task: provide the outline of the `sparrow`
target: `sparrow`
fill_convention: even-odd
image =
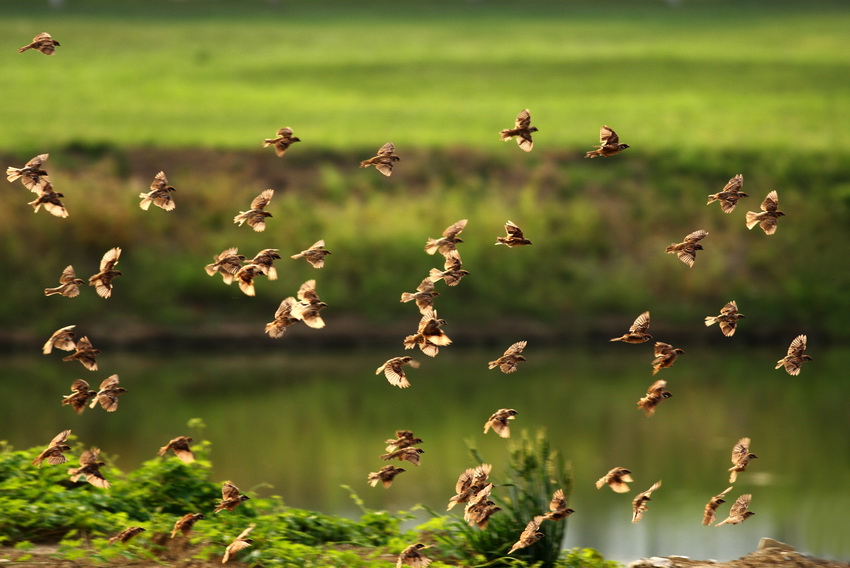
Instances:
[[[457,503],[465,503],[487,489],[485,488],[491,484],[486,483],[493,465],[489,464],[482,464],[473,468],[466,469],[459,477],[456,483],[455,490],[456,494],[448,501],[447,511],[452,509]]]
[[[597,489],[601,489],[606,483],[615,493],[627,493],[631,488],[626,484],[634,481],[630,475],[631,471],[622,467],[616,467],[612,469],[595,483]]]
[[[278,157],[282,157],[292,143],[301,142],[300,138],[293,136],[293,130],[289,127],[283,127],[278,130],[275,138],[269,139],[264,139],[263,143],[263,147],[274,146],[274,148]]]
[[[645,396],[640,399],[637,403],[638,408],[644,410],[646,416],[651,416],[655,413],[656,407],[662,400],[672,397],[672,394],[666,390],[667,381],[660,379],[654,382],[649,388]]]
[[[198,520],[202,520],[206,518],[202,513],[187,513],[175,522],[175,524],[171,534],[171,539],[175,538],[176,534],[179,532],[184,536],[188,537],[194,525]]]
[[[405,471],[403,468],[397,468],[391,465],[386,465],[377,472],[372,472],[368,474],[367,481],[372,487],[376,486],[378,482],[381,482],[382,486],[386,488],[391,486],[395,476]]]
[[[401,388],[409,388],[410,384],[406,377],[403,367],[405,365],[409,365],[413,368],[418,368],[420,363],[408,356],[402,356],[389,359],[384,364],[377,368],[375,374],[378,375],[383,372],[391,385]]]
[[[746,227],[750,230],[758,224],[767,236],[775,233],[777,226],[778,218],[785,215],[783,211],[778,211],[778,196],[776,190],[772,190],[765,198],[760,206],[761,212],[756,212],[748,211],[746,214]]]
[[[403,292],[400,301],[405,303],[410,301],[415,300],[421,314],[425,315],[426,311],[433,309],[433,298],[440,294],[434,290],[434,282],[429,278],[424,278],[417,287],[415,293]]]
[[[743,176],[740,173],[729,180],[721,192],[709,195],[707,205],[716,201],[720,201],[721,210],[725,213],[731,213],[734,209],[739,199],[750,196],[746,193],[739,190],[743,184]]]
[[[729,516],[721,522],[716,524],[715,526],[720,526],[726,524],[740,524],[755,513],[747,510],[749,506],[752,497],[751,494],[743,494],[737,498],[731,507]]]
[[[64,194],[55,192],[50,181],[45,181],[41,187],[41,191],[36,199],[28,204],[34,207],[34,212],[38,212],[42,205],[48,213],[61,218],[67,218],[69,214],[59,198],[64,198]]]
[[[139,205],[142,210],[149,210],[151,203],[167,211],[172,211],[176,205],[170,193],[176,191],[175,188],[169,185],[164,171],[159,171],[151,184],[149,193],[140,193],[139,196],[142,200]]]
[[[292,310],[296,305],[296,301],[294,297],[287,297],[281,302],[274,315],[274,320],[266,324],[264,332],[272,338],[278,338],[282,337],[287,327],[295,324],[300,320],[292,316]]]
[[[510,433],[509,420],[513,420],[518,413],[513,409],[500,409],[493,413],[483,427],[485,435],[491,427],[501,438],[510,438]]]
[[[225,284],[229,285],[232,283],[234,276],[242,266],[242,262],[246,259],[244,255],[238,255],[238,247],[231,247],[214,256],[214,262],[205,266],[205,271],[209,276],[213,276],[217,273],[221,274]]]
[[[723,497],[733,488],[730,486],[719,494],[712,497],[705,507],[702,524],[706,526],[714,522],[716,518],[716,511],[720,504],[726,503]]]
[[[637,495],[633,502],[633,512],[632,523],[636,523],[640,521],[643,515],[648,510],[646,503],[650,501],[650,495],[661,486],[661,479],[655,483],[647,490]]]
[[[70,446],[64,443],[70,434],[72,430],[66,429],[55,436],[48,445],[31,463],[40,469],[42,462],[46,460],[49,465],[59,465],[64,463],[68,460],[63,454],[63,452],[70,450]]]
[[[672,243],[666,247],[665,252],[669,254],[675,253],[681,261],[690,267],[695,263],[696,251],[703,250],[703,246],[699,244],[699,241],[709,234],[708,232],[700,229],[693,232],[684,237],[684,241],[680,243]]]
[[[653,372],[653,376],[662,369],[672,367],[677,357],[686,352],[680,348],[674,348],[669,344],[661,342],[656,342],[654,348],[654,358],[652,362]]]
[[[325,323],[320,314],[321,310],[328,306],[326,303],[321,301],[315,289],[316,285],[316,281],[312,279],[303,283],[300,287],[296,295],[299,301],[292,309],[291,316],[302,321],[308,326],[315,329],[319,329],[324,327]]]
[[[414,437],[413,432],[409,430],[396,430],[396,439],[391,439],[385,440],[386,447],[386,451],[390,452],[422,443],[422,439]]]
[[[415,568],[425,568],[433,561],[422,555],[421,551],[429,546],[420,543],[416,543],[405,548],[400,554],[397,559],[396,568],[401,568],[405,565]]]
[[[77,482],[81,477],[85,477],[87,482],[97,487],[106,489],[110,487],[110,483],[104,478],[99,468],[105,465],[105,462],[97,461],[98,455],[100,451],[98,448],[92,448],[83,452],[79,459],[80,468],[72,468],[68,470],[71,482]]]
[[[292,259],[305,258],[314,268],[319,269],[324,266],[324,256],[331,254],[330,251],[326,250],[324,240],[319,240],[309,247],[309,248],[291,256]]]
[[[275,260],[281,259],[281,257],[278,253],[278,249],[263,249],[255,255],[255,256],[250,262],[251,264],[255,264],[263,268],[264,272],[268,279],[274,281],[278,277],[276,269],[273,264]]]
[[[440,347],[450,345],[453,341],[442,331],[441,326],[445,325],[446,321],[438,318],[436,310],[429,308],[424,311],[416,333],[408,336],[402,341],[406,349],[411,349],[418,345],[421,351],[425,354],[432,357],[436,356]]]
[[[498,366],[503,373],[513,373],[517,368],[517,364],[522,361],[526,361],[526,358],[520,354],[527,344],[527,341],[520,341],[513,344],[506,350],[502,356],[496,360],[488,362],[488,368],[492,370]]]
[[[461,259],[455,245],[464,241],[457,236],[464,230],[468,220],[463,219],[456,222],[444,230],[441,237],[437,239],[428,238],[424,249],[427,254],[434,255],[437,251],[444,256],[447,260],[451,258]]]
[[[71,361],[78,360],[87,369],[91,371],[96,371],[98,368],[96,360],[96,356],[101,352],[97,349],[93,348],[93,347],[87,336],[83,336],[77,341],[74,353],[63,358],[62,361]]]
[[[394,152],[394,145],[390,142],[386,142],[377,152],[376,156],[360,162],[360,167],[363,168],[373,166],[381,173],[385,176],[389,176],[392,174],[394,162],[401,160]]]
[[[103,298],[109,298],[112,293],[112,279],[123,274],[119,271],[113,268],[118,262],[121,252],[120,247],[114,247],[105,253],[100,262],[100,271],[89,278],[89,285],[94,286],[98,295]]]
[[[619,153],[625,149],[630,148],[628,144],[619,143],[619,135],[608,126],[602,126],[600,130],[600,144],[596,146],[596,149],[586,152],[585,158],[606,157]]]
[[[48,172],[41,167],[48,158],[50,154],[45,153],[36,156],[29,160],[22,168],[8,167],[6,168],[7,181],[12,182],[21,179],[22,184],[29,190],[37,194],[41,193],[44,186],[49,183]]]
[[[404,447],[406,448],[399,449],[380,456],[381,460],[388,461],[392,459],[405,460],[415,465],[420,466],[420,454],[425,453],[423,449],[412,447]]]
[[[505,225],[505,229],[507,236],[503,237],[497,237],[496,245],[502,244],[512,248],[513,247],[533,244],[530,240],[524,238],[523,231],[510,220]]]
[[[537,132],[538,128],[530,125],[531,121],[530,113],[528,109],[524,109],[517,116],[515,120],[515,127],[512,129],[504,129],[499,132],[501,140],[506,142],[515,137],[520,149],[526,152],[530,152],[533,147],[532,133]]]
[[[118,397],[127,391],[122,387],[118,386],[119,378],[117,374],[113,374],[102,382],[95,398],[90,402],[89,407],[94,408],[99,402],[103,409],[109,412],[113,412],[117,410],[118,404]]]
[[[147,531],[144,528],[136,526],[132,526],[127,528],[108,540],[110,544],[120,541],[122,543],[126,543],[135,536],[140,533]]]
[[[751,441],[749,437],[744,437],[739,440],[733,448],[731,458],[733,465],[728,471],[730,471],[730,484],[736,481],[738,473],[745,471],[750,461],[759,457],[749,451]]]
[[[79,296],[79,287],[86,284],[83,279],[77,278],[73,266],[69,264],[63,271],[59,280],[60,286],[53,288],[45,288],[44,292],[46,296],[57,294],[71,298]]]
[[[42,350],[44,354],[51,354],[53,347],[66,351],[76,351],[75,334],[72,330],[77,326],[75,325],[70,325],[56,330],[45,343]]]
[[[443,271],[436,268],[432,268],[429,273],[429,278],[432,282],[436,282],[441,279],[449,286],[456,286],[464,276],[469,275],[469,272],[461,268],[461,262],[460,258],[451,257],[446,259]]]
[[[575,511],[567,506],[567,501],[563,489],[559,489],[554,492],[554,494],[549,506],[550,512],[543,514],[543,520],[548,520],[557,521],[565,518],[575,512]]]
[[[256,264],[251,263],[243,266],[232,276],[237,282],[240,289],[245,295],[251,296],[255,296],[254,278],[265,274],[265,268]]]
[[[544,516],[535,516],[526,526],[522,532],[518,541],[514,543],[508,554],[512,554],[515,550],[527,547],[533,544],[545,536],[543,533],[539,532],[540,523],[544,518]]]
[[[251,498],[241,494],[239,488],[230,482],[223,482],[222,491],[222,499],[216,506],[213,512],[217,513],[225,509],[232,512],[235,508],[243,502]]]
[[[619,337],[610,339],[609,342],[620,341],[632,344],[640,344],[652,339],[652,335],[646,332],[648,331],[650,324],[650,311],[645,311],[638,316],[630,327],[628,332]]]
[[[477,526],[479,529],[483,530],[487,528],[491,516],[502,509],[489,499],[481,499],[475,502],[469,501],[464,512],[464,520],[471,525]]]
[[[711,316],[705,317],[705,325],[710,326],[718,322],[724,336],[729,337],[733,336],[736,330],[737,321],[745,317],[744,315],[739,313],[736,302],[733,300],[726,304],[720,311],[720,315],[716,316]]]
[[[235,553],[252,545],[254,541],[247,536],[249,535],[255,527],[254,523],[244,530],[227,546],[221,562],[226,564]]]
[[[168,450],[173,450],[176,456],[185,463],[190,463],[194,462],[194,456],[189,445],[194,440],[190,437],[183,436],[179,436],[173,439],[172,439],[164,446],[159,449],[158,455],[163,457]]]
[[[46,55],[53,55],[55,52],[55,47],[61,44],[57,41],[52,39],[51,35],[46,32],[42,32],[34,37],[31,43],[18,49],[18,53],[22,53],[27,50],[32,49],[39,51]]]
[[[265,211],[264,209],[272,199],[274,193],[274,189],[267,189],[252,200],[249,211],[241,211],[234,217],[233,222],[241,226],[246,222],[256,232],[261,232],[265,230],[265,220],[269,217],[273,217],[271,213]]]
[[[82,414],[88,404],[90,399],[97,397],[97,390],[91,390],[87,381],[78,378],[74,380],[71,386],[72,394],[63,396],[62,405],[71,405],[74,410],[77,414]]]
[[[800,373],[802,364],[807,361],[813,361],[812,357],[802,354],[807,346],[807,335],[798,335],[791,343],[788,348],[786,356],[777,361],[775,369],[778,369],[784,366],[785,370],[789,375],[796,376]]]

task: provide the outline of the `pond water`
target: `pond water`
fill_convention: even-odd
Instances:
[[[729,344],[689,348],[673,368],[660,371],[674,397],[662,402],[655,416],[648,418],[634,405],[651,383],[651,345],[607,344],[589,348],[526,348],[527,361],[511,376],[486,368],[507,346],[484,350],[444,348],[434,360],[415,352],[422,368],[408,370],[411,389],[398,389],[373,372],[383,361],[404,351],[384,344],[373,349],[317,351],[291,347],[283,338],[269,350],[196,353],[154,351],[135,354],[104,352],[99,359],[101,371],[91,373],[76,363],[61,363],[61,354],[7,354],[3,373],[9,399],[0,420],[0,436],[17,448],[41,446],[67,427],[87,445],[97,445],[114,458],[114,464],[127,472],[153,456],[172,436],[192,434],[186,426],[191,418],[202,418],[207,426],[202,435],[211,442],[215,481],[231,480],[247,492],[282,496],[288,506],[355,516],[358,512],[343,485],[350,485],[371,509],[409,510],[418,503],[443,511],[459,473],[475,464],[468,448],[475,447],[499,475],[510,442],[481,431],[486,418],[498,408],[515,408],[519,413],[511,428],[515,437],[545,428],[551,442],[572,466],[574,481],[566,546],[592,546],[611,559],[626,561],[643,556],[679,554],[694,558],[728,560],[752,551],[762,536],[791,543],[803,552],[837,559],[850,559],[847,513],[850,508],[850,383],[846,379],[850,350],[809,347],[815,361],[806,364],[798,378],[772,368],[785,349],[751,349]],[[702,509],[711,496],[727,488],[732,445],[744,435],[752,438],[751,450],[759,456],[737,480],[728,502],[743,493],[752,493],[755,516],[738,526],[702,527]],[[410,429],[424,441],[421,467],[408,465],[390,489],[368,487],[365,476],[386,464],[378,458],[395,429]],[[116,372],[127,390],[116,413],[88,409],[81,417],[59,404],[74,378],[82,377],[94,385]],[[614,466],[628,467],[636,480],[629,495],[596,489],[593,482]],[[631,499],[659,479],[664,480],[641,523],[631,524]],[[722,519],[728,511],[728,503],[719,510]]]

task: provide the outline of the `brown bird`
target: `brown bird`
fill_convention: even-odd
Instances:
[[[416,543],[405,548],[400,554],[397,560],[396,568],[401,568],[405,565],[410,566],[413,568],[425,568],[433,561],[425,557],[420,551],[429,547],[421,543]]]
[[[378,482],[381,482],[382,486],[386,488],[391,486],[395,476],[405,471],[403,468],[397,468],[391,465],[383,466],[378,472],[372,472],[368,474],[367,481],[372,487],[376,486]]]
[[[721,192],[709,195],[707,205],[716,201],[720,201],[721,210],[725,213],[731,213],[734,209],[739,199],[750,196],[746,193],[739,190],[743,184],[743,176],[740,173],[729,180]]]
[[[400,301],[405,303],[414,300],[421,314],[425,315],[427,311],[433,309],[433,298],[440,295],[434,289],[434,282],[429,278],[424,278],[417,287],[415,293],[403,292]]]
[[[242,266],[242,262],[246,259],[244,255],[238,255],[238,247],[231,247],[214,256],[214,262],[205,266],[205,271],[209,276],[213,276],[217,273],[221,274],[225,284],[229,285],[232,283],[234,276]]]
[[[113,374],[102,382],[95,398],[90,402],[89,407],[94,408],[99,402],[103,409],[109,412],[113,412],[117,410],[118,404],[118,397],[127,390],[119,386],[119,375]]]
[[[406,349],[411,349],[418,345],[423,353],[434,358],[438,352],[440,347],[447,346],[452,343],[451,339],[442,331],[441,326],[445,325],[446,321],[438,318],[436,310],[430,308],[424,311],[416,333],[408,336],[402,341]]]
[[[548,520],[557,521],[565,518],[575,512],[573,509],[568,507],[566,498],[563,489],[558,489],[555,492],[549,506],[550,512],[543,514],[544,520]]]
[[[72,394],[63,396],[62,405],[71,405],[74,410],[77,414],[82,414],[88,404],[90,399],[97,397],[97,390],[91,390],[87,381],[78,378],[74,380],[71,386]]]
[[[281,257],[278,253],[278,249],[263,249],[255,255],[255,257],[249,262],[262,267],[264,271],[263,274],[267,276],[268,279],[273,281],[277,279],[278,275],[276,269],[273,264],[275,260],[281,259]]]
[[[382,454],[379,458],[385,461],[388,461],[392,459],[405,460],[415,465],[420,465],[420,455],[425,453],[423,449],[412,447],[407,447],[395,450],[386,454]]]
[[[74,353],[63,358],[62,361],[71,361],[78,360],[87,369],[91,371],[96,371],[98,368],[96,358],[100,351],[94,348],[93,347],[87,336],[83,336],[77,341]]]
[[[749,506],[752,497],[751,494],[744,494],[738,497],[731,507],[729,516],[721,522],[716,524],[715,526],[720,526],[726,524],[740,524],[755,513],[747,510]]]
[[[187,513],[175,522],[173,530],[171,534],[171,539],[175,538],[176,534],[179,532],[184,536],[188,537],[195,523],[206,518],[202,513]]]
[[[463,219],[456,222],[444,230],[441,237],[437,239],[428,238],[424,249],[426,253],[432,255],[438,252],[443,255],[446,259],[454,258],[461,259],[457,250],[456,245],[463,242],[458,236],[464,229],[468,221],[467,219]]]
[[[252,200],[249,211],[241,211],[234,217],[233,222],[241,227],[246,221],[254,231],[259,232],[264,231],[266,227],[265,222],[266,218],[272,217],[272,214],[264,210],[273,197],[274,189],[267,189]]]
[[[616,467],[612,469],[595,483],[597,489],[601,489],[606,483],[615,493],[627,493],[631,488],[626,484],[634,481],[631,476],[631,471],[622,467]]]
[[[70,325],[56,330],[45,343],[42,350],[44,354],[51,354],[53,347],[67,351],[76,351],[75,334],[72,330],[77,326],[75,325]]]
[[[278,157],[282,157],[292,143],[301,142],[300,138],[293,136],[293,130],[289,127],[283,127],[278,130],[275,138],[269,139],[264,139],[263,143],[263,147],[274,146],[274,148]]]
[[[222,490],[222,499],[216,506],[213,512],[217,513],[225,509],[232,512],[238,505],[251,498],[241,494],[239,488],[230,482],[228,481],[223,483]]]
[[[487,480],[493,465],[485,463],[475,467],[466,469],[459,477],[456,483],[455,489],[456,495],[451,498],[448,503],[447,510],[451,510],[456,504],[467,502],[483,491],[485,491],[488,484]]]
[[[403,367],[405,365],[409,365],[413,368],[418,368],[420,363],[408,356],[402,356],[389,359],[384,364],[377,368],[375,374],[378,375],[383,372],[391,385],[401,388],[409,388],[410,384],[406,377]]]
[[[249,527],[242,531],[237,538],[232,541],[226,548],[225,552],[222,559],[222,563],[227,563],[234,554],[252,545],[254,541],[250,538],[248,538],[249,535],[256,526],[253,522]]]
[[[436,282],[441,279],[449,286],[456,286],[464,276],[469,275],[469,272],[461,268],[461,259],[452,257],[446,259],[443,272],[436,268],[432,268],[429,273],[429,278],[432,282]]]
[[[299,301],[292,309],[291,315],[295,318],[301,320],[308,326],[315,329],[319,329],[324,327],[325,323],[320,314],[321,310],[328,306],[326,303],[321,301],[316,291],[316,281],[312,279],[303,283],[300,287],[296,295]]]
[[[179,436],[173,439],[172,439],[164,446],[159,449],[158,455],[163,457],[168,450],[173,450],[176,456],[185,463],[190,463],[194,462],[194,457],[189,444],[194,440],[190,437],[183,436]]]
[[[114,266],[118,263],[121,252],[121,248],[115,247],[105,253],[100,262],[100,271],[89,278],[89,285],[95,286],[97,294],[103,298],[109,298],[112,293],[112,279],[123,274],[119,270],[114,270]]]
[[[473,503],[471,500],[467,503],[464,513],[464,520],[472,526],[473,525],[482,530],[486,529],[493,514],[501,510],[492,500],[483,498]]]
[[[244,294],[252,297],[256,295],[254,284],[254,279],[258,276],[265,274],[265,268],[256,264],[251,263],[243,266],[232,276],[237,282],[240,289]]]
[[[34,37],[31,43],[18,49],[19,54],[25,51],[31,49],[37,50],[46,55],[53,55],[55,52],[55,47],[61,44],[57,41],[52,39],[51,35],[46,32],[42,32]]]
[[[500,409],[493,413],[483,427],[485,435],[491,427],[501,438],[510,438],[510,431],[509,420],[513,420],[518,413],[513,409]]]
[[[83,452],[79,460],[81,467],[68,469],[68,473],[72,482],[78,482],[80,477],[84,477],[87,482],[99,488],[109,488],[110,484],[104,477],[100,471],[100,467],[104,466],[106,462],[98,461],[98,455],[100,451],[98,448],[92,448]]]
[[[596,146],[596,149],[586,152],[585,158],[606,157],[616,154],[630,147],[628,144],[619,143],[619,135],[608,126],[602,126],[600,130],[600,144]]]
[[[651,416],[655,413],[656,407],[662,400],[672,397],[672,394],[666,390],[667,381],[660,379],[654,382],[649,388],[645,396],[640,399],[637,403],[638,408],[644,410],[646,416]]]
[[[648,509],[646,503],[652,500],[650,498],[651,494],[661,486],[662,483],[660,479],[659,481],[655,483],[647,490],[637,495],[633,502],[633,512],[632,523],[636,523],[640,521],[643,515]]]
[[[68,265],[63,271],[59,280],[60,286],[53,288],[46,288],[44,292],[46,296],[57,294],[71,298],[79,296],[79,287],[85,284],[85,280],[76,277],[74,269],[72,265]]]
[[[617,341],[621,341],[632,344],[640,344],[652,339],[652,335],[647,332],[650,326],[650,311],[645,311],[638,316],[630,327],[628,332],[619,337],[610,339],[611,342]]]
[[[66,429],[55,436],[48,445],[31,463],[40,469],[42,462],[46,460],[49,465],[59,465],[64,463],[68,460],[63,454],[63,452],[70,450],[70,446],[64,443],[70,434],[72,430]]]
[[[544,518],[544,516],[535,516],[526,526],[522,532],[518,541],[514,543],[508,554],[512,554],[516,550],[530,546],[545,536],[543,533],[539,532],[540,523]]]
[[[324,266],[324,256],[331,254],[330,251],[326,250],[324,240],[319,240],[309,247],[309,248],[291,256],[292,259],[305,258],[314,268],[319,269]]]
[[[149,210],[151,203],[167,211],[171,211],[177,207],[170,193],[176,191],[175,188],[169,185],[164,171],[160,171],[156,175],[150,187],[150,191],[146,193],[140,193],[139,196],[142,200],[139,205],[142,210]]]
[[[729,337],[733,336],[736,330],[737,321],[746,317],[739,313],[736,302],[733,300],[726,304],[720,311],[720,315],[716,316],[711,316],[705,317],[705,325],[709,327],[717,322],[724,336]]]
[[[739,440],[733,448],[731,458],[733,465],[728,471],[730,471],[730,484],[736,481],[738,473],[745,471],[750,461],[759,457],[749,451],[751,441],[749,437],[744,437]]]
[[[147,531],[144,528],[136,526],[132,526],[127,528],[108,540],[110,544],[120,541],[122,543],[126,543],[135,536],[142,532]]]
[[[515,120],[515,127],[512,129],[504,129],[499,132],[501,140],[506,142],[515,137],[520,149],[526,152],[530,152],[533,147],[532,133],[537,132],[538,128],[530,125],[531,121],[530,113],[528,109],[524,109],[517,116]]]
[[[392,142],[386,142],[377,152],[376,156],[360,162],[360,167],[363,168],[373,166],[381,173],[385,176],[389,176],[392,174],[394,162],[401,160],[394,152],[394,146]]]
[[[45,153],[36,156],[29,160],[22,168],[8,167],[6,168],[7,181],[12,182],[21,179],[22,184],[29,190],[37,194],[41,193],[44,186],[49,183],[48,172],[41,167],[48,158],[50,154]]]
[[[696,251],[703,250],[703,246],[699,244],[699,241],[708,235],[708,232],[700,229],[689,234],[685,237],[683,242],[679,243],[672,243],[666,247],[665,252],[669,254],[675,253],[681,261],[690,267],[695,263]]]
[[[702,524],[706,526],[714,522],[716,518],[716,511],[720,504],[726,503],[723,497],[733,488],[730,486],[719,494],[712,497],[705,507]]]
[[[678,356],[686,352],[680,348],[674,348],[669,344],[661,342],[656,342],[654,348],[654,358],[652,362],[653,372],[653,376],[662,369],[672,367]]]
[[[791,343],[788,348],[786,356],[777,361],[775,369],[783,367],[789,375],[796,376],[800,373],[802,364],[807,361],[813,361],[812,357],[803,353],[807,346],[807,335],[798,335]]]
[[[413,432],[409,430],[396,430],[396,439],[391,439],[385,440],[386,449],[389,452],[423,443],[423,440],[414,436]]]
[[[509,219],[505,225],[507,236],[503,237],[497,237],[496,245],[502,244],[512,248],[513,247],[533,244],[530,240],[524,238],[522,230],[511,221]]]
[[[520,341],[513,344],[506,350],[502,356],[496,360],[488,362],[488,368],[492,370],[498,366],[502,372],[507,374],[516,371],[518,363],[527,360],[521,353],[527,344],[527,341]]]
[[[761,212],[756,212],[748,211],[746,214],[746,226],[750,230],[758,224],[767,236],[775,233],[777,226],[778,218],[785,215],[783,211],[778,211],[778,196],[776,190],[772,190],[765,198],[760,206]]]
[[[36,199],[28,204],[32,206],[37,214],[42,205],[48,213],[61,218],[67,218],[69,214],[59,198],[64,198],[64,194],[55,192],[52,185],[49,181],[45,181],[41,187],[41,191]]]
[[[300,320],[292,316],[292,310],[296,305],[296,301],[294,297],[287,297],[281,302],[274,315],[274,320],[266,324],[264,332],[272,338],[278,338],[282,337],[287,327],[295,324]]]

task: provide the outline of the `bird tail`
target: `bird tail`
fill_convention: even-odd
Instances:
[[[746,214],[746,225],[749,230],[756,226],[759,222],[758,213],[749,211]]]
[[[705,324],[706,326],[710,326],[716,323],[717,323],[718,319],[716,316],[708,316],[710,317],[705,317]]]
[[[707,205],[712,203],[719,199],[717,194],[712,194],[708,196],[708,198]]]
[[[358,167],[365,168],[370,166],[374,164],[369,160],[365,160],[360,162],[360,166]]]
[[[507,141],[513,138],[514,134],[511,133],[511,129],[505,129],[500,131],[500,139],[503,141]]]
[[[415,295],[412,293],[407,292],[403,292],[401,295],[401,302],[407,302],[411,301],[415,299]]]
[[[373,477],[375,478],[370,478],[368,479],[368,483],[373,487],[375,487],[380,480],[378,476]]]
[[[594,150],[586,152],[585,158],[594,158],[600,155],[597,150]]]
[[[141,209],[147,211],[149,208],[152,201],[148,194],[142,193],[140,193],[138,197],[143,198],[139,205]]]
[[[622,337],[616,337],[618,338],[613,338],[609,340],[610,342],[621,341],[622,341]]]
[[[32,48],[32,46],[28,45],[18,49],[18,53],[22,53],[27,50]]]
[[[215,275],[217,271],[217,267],[215,263],[212,263],[205,266],[205,270],[207,274],[211,277]]]
[[[28,203],[28,205],[30,205],[34,207],[34,212],[38,212],[42,204],[38,199]]]
[[[780,359],[777,363],[775,367],[775,369],[779,369],[783,367],[784,365],[784,359]]]
[[[429,273],[429,278],[432,282],[436,282],[444,278],[442,273],[443,272],[436,268],[432,268]]]
[[[267,147],[273,144],[274,144],[275,140],[273,139],[264,139],[263,146],[263,147]]]
[[[440,245],[436,240],[432,238],[428,238],[424,249],[426,253],[431,255],[435,254],[438,250]]]
[[[46,297],[47,296],[48,296],[61,293],[62,286],[55,288],[45,288],[44,292]]]
[[[251,296],[255,296],[255,290],[253,281],[247,282],[240,280],[239,285],[240,290],[246,295]]]
[[[21,170],[17,168],[11,167],[7,167],[6,173],[8,182],[13,182],[21,177]]]
[[[669,245],[668,245],[665,250],[666,253],[671,254],[676,252],[676,244],[674,243]]]
[[[730,470],[730,483],[734,483],[736,481],[737,477],[737,471],[733,468],[731,469]]]

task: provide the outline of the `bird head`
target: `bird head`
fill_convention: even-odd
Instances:
[[[239,497],[239,501],[242,502],[246,501],[250,499],[248,496],[244,495],[240,495]]]
[[[685,352],[684,350],[680,348],[676,348],[675,350],[674,348],[674,352],[678,354],[684,354]]]
[[[807,355],[802,355],[801,359],[803,360],[801,361],[811,361],[813,360],[811,356]]]
[[[620,150],[626,149],[630,147],[629,145],[624,143],[621,143],[617,145]]]

